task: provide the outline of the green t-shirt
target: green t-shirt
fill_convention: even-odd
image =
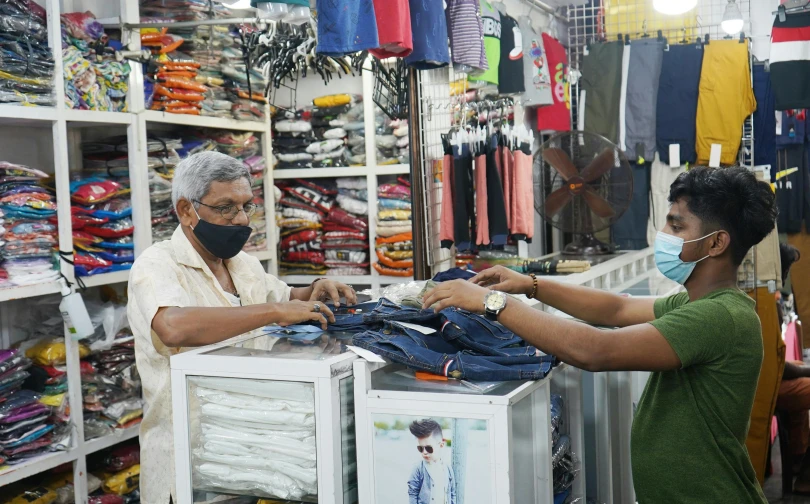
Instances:
[[[638,407],[632,428],[631,451],[634,484],[639,504],[681,503],[742,504],[767,502],[760,488],[745,445],[753,403],[763,358],[763,345],[760,322],[755,310],[755,301],[737,289],[720,289],[691,303],[685,292],[655,302],[656,321],[650,322],[667,340],[682,362],[682,368],[674,371],[652,373]]]

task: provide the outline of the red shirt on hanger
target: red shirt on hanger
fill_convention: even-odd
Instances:
[[[571,127],[570,110],[571,106],[570,97],[570,89],[568,81],[568,59],[564,48],[558,40],[544,33],[542,36],[547,58],[551,80],[553,103],[552,105],[537,107],[538,131],[569,131]]]
[[[408,0],[374,0],[375,13],[380,47],[369,51],[373,55],[381,59],[392,57],[403,58],[411,54],[413,48],[410,10]]]

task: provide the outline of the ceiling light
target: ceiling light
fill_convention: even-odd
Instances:
[[[742,31],[744,24],[743,16],[735,0],[728,0],[728,2],[721,23],[721,27],[723,31],[730,35],[734,35]]]
[[[656,11],[666,15],[681,15],[693,9],[697,4],[697,0],[653,0],[653,6]]]

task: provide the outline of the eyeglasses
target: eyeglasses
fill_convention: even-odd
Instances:
[[[235,205],[211,206],[194,199],[194,202],[203,206],[219,211],[222,217],[227,220],[233,220],[238,214],[240,210],[245,212],[246,216],[250,217],[257,211],[257,205],[253,203],[247,203],[243,205],[241,209]]]
[[[425,446],[417,446],[417,450],[421,453],[426,452],[431,455],[434,451],[434,449],[431,445],[427,445]]]

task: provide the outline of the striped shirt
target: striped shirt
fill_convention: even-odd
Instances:
[[[465,65],[478,72],[489,69],[484,46],[484,38],[483,27],[478,0],[447,0],[446,13],[450,42],[452,61],[457,65]]]

